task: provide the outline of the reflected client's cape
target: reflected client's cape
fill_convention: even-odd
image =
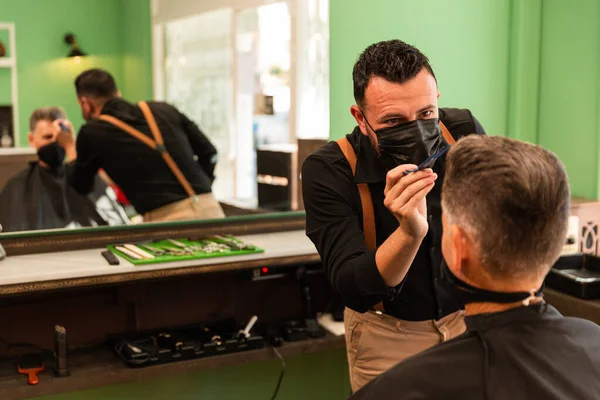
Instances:
[[[36,162],[32,162],[29,167],[15,175],[4,187],[0,193],[0,224],[3,228],[3,232],[11,232],[29,230],[51,229],[106,225],[121,225],[130,223],[122,207],[117,203],[115,193],[98,177],[91,193],[86,196],[81,196],[69,185],[65,166],[55,169],[43,168]]]

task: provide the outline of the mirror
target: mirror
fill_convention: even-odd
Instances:
[[[99,7],[83,2],[57,12],[88,17],[90,22],[72,33],[67,25],[59,33],[50,20],[28,21],[27,4],[20,5],[0,23],[0,151],[0,222],[5,233],[54,229],[88,228],[180,220],[256,215],[303,210],[299,170],[305,157],[329,139],[329,0],[290,1],[280,0],[206,2],[157,0],[152,2],[137,0]],[[136,103],[146,100],[177,168],[170,167],[161,154],[112,123],[98,120],[100,113],[120,119],[151,138],[149,127]],[[121,97],[99,93],[98,86],[107,87],[100,77],[81,83],[77,94],[74,79],[94,67],[109,72]],[[63,142],[71,123],[76,136],[76,154]],[[211,144],[216,151],[216,164],[212,164]],[[60,164],[75,158],[75,164]]]

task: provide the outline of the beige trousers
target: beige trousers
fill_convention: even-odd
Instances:
[[[212,193],[207,193],[196,196],[196,201],[191,197],[163,206],[143,214],[144,222],[158,222],[218,218],[225,218],[224,212]]]
[[[449,315],[437,321],[430,320],[424,321],[404,321],[385,314],[379,314],[373,311],[361,314],[346,307],[344,317],[346,343],[352,391],[356,391],[399,362],[409,357],[425,350],[437,344],[453,338],[465,332],[464,311],[459,311]]]

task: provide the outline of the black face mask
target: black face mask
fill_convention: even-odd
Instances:
[[[65,158],[65,151],[57,142],[53,142],[49,144],[38,149],[37,154],[39,159],[53,169],[60,167],[63,163]]]
[[[536,297],[542,297],[544,285],[540,288],[531,292],[496,292],[478,288],[472,286],[455,276],[444,262],[442,268],[442,275],[444,280],[452,287],[454,295],[463,305],[471,303],[482,302],[500,303],[504,304],[521,302],[527,307],[532,299]]]
[[[429,157],[448,145],[443,138],[439,123],[439,119],[434,119],[417,120],[399,124],[395,126],[374,131],[378,138],[379,149],[380,153],[380,160],[386,169],[390,170],[402,164],[412,164],[419,165]]]

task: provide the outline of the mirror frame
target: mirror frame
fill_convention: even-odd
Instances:
[[[222,234],[242,235],[295,230],[305,230],[305,211],[295,211],[253,215],[235,216],[222,219],[200,220],[191,220],[172,222],[148,223],[133,225],[71,229],[42,230],[0,234],[0,243],[4,248],[8,256],[89,249],[104,247],[110,244],[169,238],[177,238],[190,236]]]

